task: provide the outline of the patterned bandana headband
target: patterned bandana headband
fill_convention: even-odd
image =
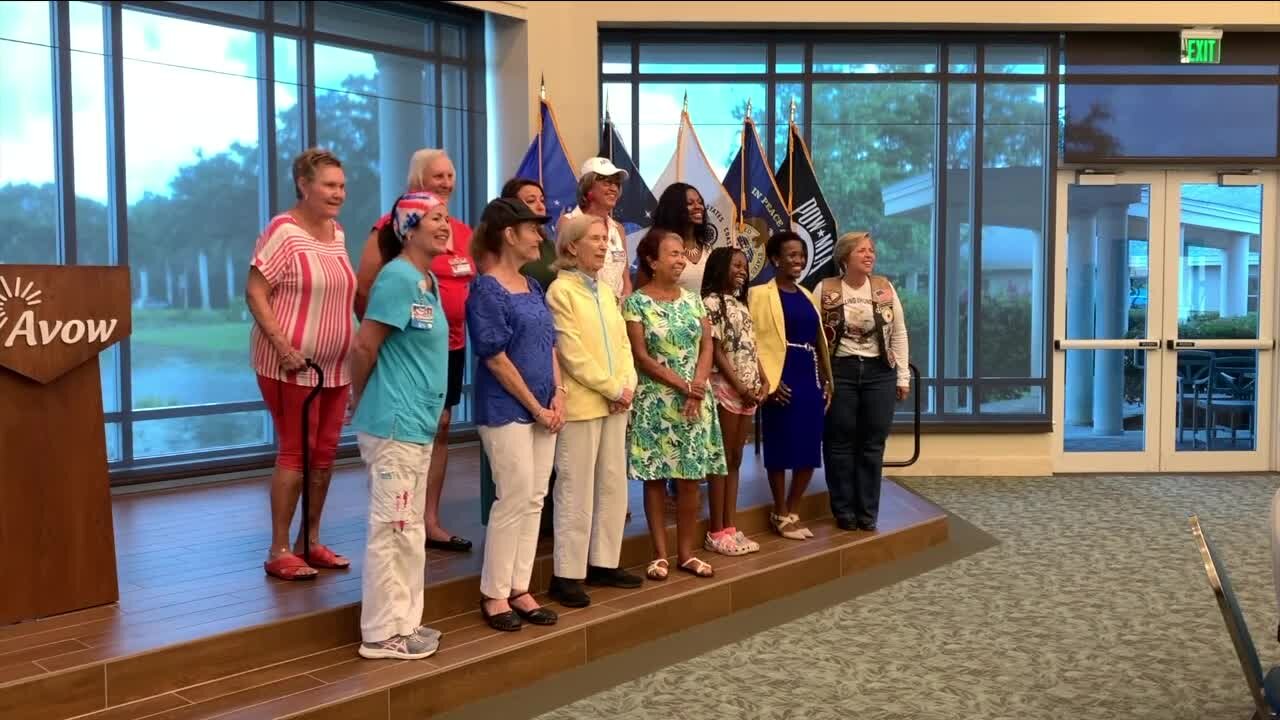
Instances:
[[[417,226],[430,211],[438,207],[443,207],[444,203],[434,194],[427,192],[415,192],[402,195],[397,202],[393,211],[393,226],[396,236],[403,242],[409,230]]]

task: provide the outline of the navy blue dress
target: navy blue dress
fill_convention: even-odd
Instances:
[[[767,471],[821,468],[821,445],[824,423],[824,402],[818,372],[817,350],[819,317],[811,301],[800,291],[787,292],[779,290],[785,323],[787,350],[781,378],[790,390],[790,401],[786,406],[767,401],[762,407],[762,425],[764,449],[764,463]]]

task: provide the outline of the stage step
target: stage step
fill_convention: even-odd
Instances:
[[[96,720],[194,720],[198,718],[420,718],[522,685],[649,640],[922,550],[947,540],[946,518],[942,510],[886,481],[880,533],[842,532],[828,519],[810,524],[816,538],[802,542],[786,540],[766,532],[767,506],[740,512],[739,525],[763,545],[760,553],[734,558],[698,553],[716,566],[716,577],[705,580],[674,570],[664,583],[647,582],[640,590],[592,589],[593,605],[576,611],[553,604],[562,621],[549,629],[527,626],[519,633],[503,634],[487,629],[477,611],[478,577],[471,575],[428,587],[425,618],[444,633],[439,654],[421,662],[371,661],[358,658],[358,595],[340,607],[208,637],[176,638],[174,644],[124,657],[100,658],[57,672],[0,683],[0,716],[8,720],[64,720],[71,717]],[[624,541],[623,562],[638,573],[649,556],[648,537],[636,533]],[[550,556],[543,553],[535,565],[534,589],[544,593],[550,576]],[[826,493],[816,493],[805,498],[804,515],[813,519],[825,515]]]

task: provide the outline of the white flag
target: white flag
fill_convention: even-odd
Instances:
[[[733,231],[737,210],[733,200],[725,190],[708,161],[695,134],[687,111],[683,111],[674,154],[654,187],[654,195],[659,197],[668,186],[676,182],[684,182],[694,187],[701,193],[706,204],[706,222],[712,229],[714,246],[736,245],[736,235]]]

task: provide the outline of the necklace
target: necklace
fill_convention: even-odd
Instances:
[[[689,262],[696,264],[698,263],[702,255],[703,248],[699,245],[694,245],[692,248],[685,246],[684,253]]]

